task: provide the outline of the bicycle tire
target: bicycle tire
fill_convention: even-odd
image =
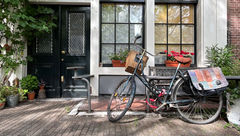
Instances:
[[[193,92],[192,90],[190,86],[191,86],[191,84],[189,80],[185,80],[181,78],[176,82],[176,87],[174,87],[173,94],[173,100],[176,101],[181,100],[194,99],[194,102],[187,105],[182,103],[175,104],[178,112],[185,121],[195,124],[207,124],[212,122],[216,120],[218,117],[221,111],[223,105],[223,101],[222,94],[216,94],[209,96],[202,96],[191,93],[189,92]],[[187,89],[191,89],[191,90],[185,90]]]
[[[114,122],[116,122],[122,118],[126,113],[132,104],[134,97],[135,97],[136,85],[134,77],[130,77],[125,79],[124,79],[121,81],[113,92],[110,99],[107,109],[107,114],[109,121]],[[114,106],[115,102],[114,104],[113,102],[116,98],[117,99],[124,103],[125,105],[122,106],[121,104],[119,105],[123,107],[118,107],[120,109],[116,109],[119,111],[117,111],[119,115],[113,115],[114,112],[112,108],[111,110],[111,107],[116,107],[118,106]],[[119,91],[126,92],[128,93],[123,94],[127,96],[122,98],[121,93],[119,93]],[[127,103],[124,101],[128,100]],[[117,104],[118,104],[117,102],[115,103]],[[125,90],[122,90],[123,89]]]

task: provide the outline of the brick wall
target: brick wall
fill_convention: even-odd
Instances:
[[[240,59],[240,0],[228,0],[228,43],[234,46],[235,47],[234,52],[236,55],[236,57]]]

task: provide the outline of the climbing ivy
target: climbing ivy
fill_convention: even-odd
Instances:
[[[0,44],[1,42],[0,51],[0,67],[5,73],[3,77],[0,77],[1,81],[0,84],[5,84],[8,80],[12,73],[17,69],[20,64],[25,64],[29,58],[24,57],[24,53],[25,46],[28,42],[33,40],[37,36],[43,33],[50,32],[52,28],[57,25],[53,22],[56,18],[54,15],[54,10],[50,8],[44,6],[38,5],[31,5],[28,0],[2,0],[0,4]]]

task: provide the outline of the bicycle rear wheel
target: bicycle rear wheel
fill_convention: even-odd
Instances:
[[[111,96],[108,106],[107,111],[107,113],[109,121],[114,122],[115,122],[121,119],[125,114],[128,110],[132,103],[135,95],[136,85],[134,77],[132,76],[133,77],[129,77],[126,79],[122,80],[116,88]]]
[[[194,95],[192,92],[191,88],[191,84],[189,81],[185,81],[182,79],[180,79],[175,88],[173,94],[173,100],[176,101],[184,101],[185,99],[185,102],[179,103],[176,104],[176,107],[179,113],[182,117],[185,120],[191,123],[198,124],[205,124],[210,123],[216,120],[220,113],[223,105],[222,94],[216,94],[208,96],[204,96]]]

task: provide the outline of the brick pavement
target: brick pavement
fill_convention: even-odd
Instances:
[[[124,118],[124,119],[117,123],[112,123],[108,121],[106,117],[89,117],[71,116],[67,115],[67,111],[80,101],[35,101],[31,102],[26,102],[21,104],[17,107],[13,108],[5,108],[4,110],[0,110],[0,135],[3,136],[35,136],[76,136],[81,135],[114,136],[123,136],[127,135],[132,136],[134,135],[139,136],[173,136],[177,135],[188,136],[226,136],[224,135],[233,136],[240,135],[235,129],[229,128],[225,129],[224,126],[226,124],[223,120],[219,120],[211,124],[205,125],[197,125],[186,123],[179,119],[175,116],[167,117],[163,117],[158,115],[152,114],[145,116],[128,116]]]

